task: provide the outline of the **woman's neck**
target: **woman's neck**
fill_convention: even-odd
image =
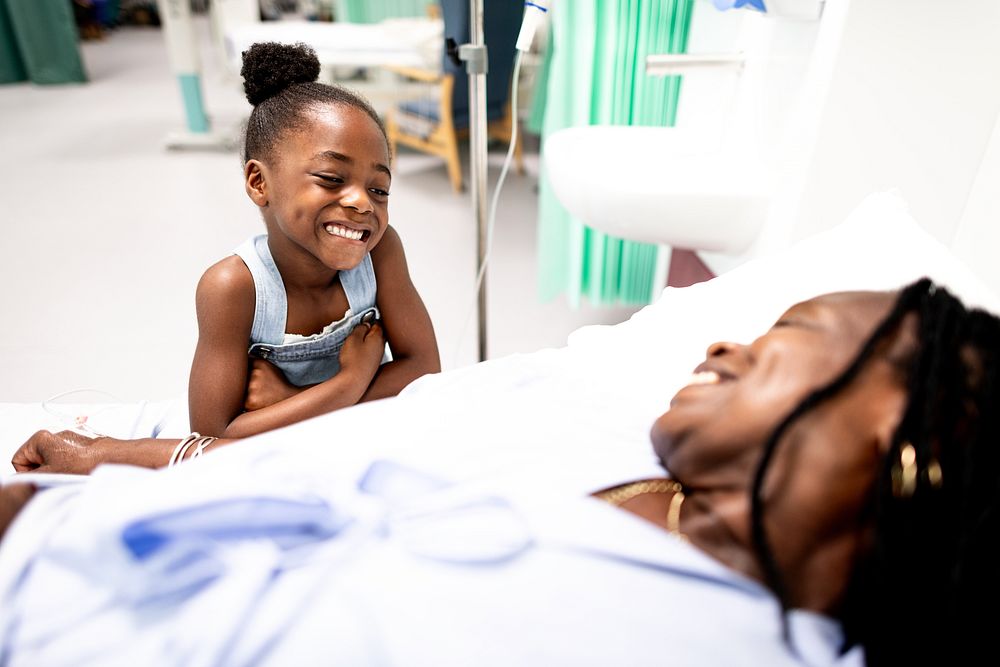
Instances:
[[[785,601],[788,606],[834,615],[842,600],[846,583],[859,545],[854,532],[839,537],[816,540],[804,535],[777,535],[775,531],[768,531],[772,549],[782,571],[783,583],[790,599]],[[685,497],[677,529],[690,543],[730,568],[766,585],[765,577],[752,544],[750,533],[750,504],[748,492],[741,490],[713,490],[684,488]],[[668,530],[675,528],[667,520],[670,509],[670,495],[650,493],[636,498],[621,507]]]
[[[748,505],[745,492],[704,490],[689,490],[686,505],[681,514],[681,529],[693,544],[729,567],[755,580],[763,581],[763,574],[759,566],[750,541],[748,515]]]

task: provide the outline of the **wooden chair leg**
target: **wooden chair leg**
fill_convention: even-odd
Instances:
[[[395,161],[398,154],[398,137],[399,131],[394,114],[390,111],[386,118],[386,132],[392,161]]]
[[[461,164],[459,157],[457,141],[456,137],[453,131],[448,133],[445,140],[447,152],[446,159],[448,175],[455,193],[461,192],[463,188],[463,180]]]

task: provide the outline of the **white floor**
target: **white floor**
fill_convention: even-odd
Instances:
[[[180,92],[169,70],[162,34],[156,29],[122,28],[82,47],[90,84],[42,87],[25,84],[0,86],[0,312],[4,313],[0,334],[0,401],[38,401],[72,388],[96,388],[126,401],[183,396],[196,333],[192,294],[202,270],[262,228],[256,211],[243,192],[240,163],[236,152],[165,151],[164,138],[184,125]],[[390,218],[404,240],[413,277],[434,320],[445,369],[476,361],[475,275],[476,239],[469,195],[453,195],[440,161],[406,153],[396,162]],[[536,293],[537,157],[528,161],[529,174],[510,176],[502,198],[488,284],[489,357],[564,345],[567,334],[583,324],[622,322],[634,308],[570,308],[564,299],[540,304]],[[236,81],[221,71],[210,51],[207,24],[197,23],[203,40],[205,101],[216,128],[235,127],[249,110]],[[497,176],[502,154],[491,155],[491,183]]]

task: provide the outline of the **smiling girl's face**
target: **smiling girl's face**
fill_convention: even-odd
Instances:
[[[337,271],[355,268],[381,239],[388,224],[388,200],[391,181],[389,151],[385,138],[374,120],[361,110],[343,104],[326,104],[312,106],[306,111],[300,127],[286,130],[266,160],[249,160],[245,166],[246,188],[249,196],[261,208],[267,229],[272,252],[301,266]]]

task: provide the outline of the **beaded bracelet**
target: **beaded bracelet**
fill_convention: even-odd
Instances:
[[[196,432],[193,432],[178,442],[169,461],[168,467],[173,467],[185,460],[189,460],[200,457],[204,452],[208,446],[215,442],[219,438],[212,436],[203,436]],[[185,458],[192,446],[194,447],[190,457]]]

